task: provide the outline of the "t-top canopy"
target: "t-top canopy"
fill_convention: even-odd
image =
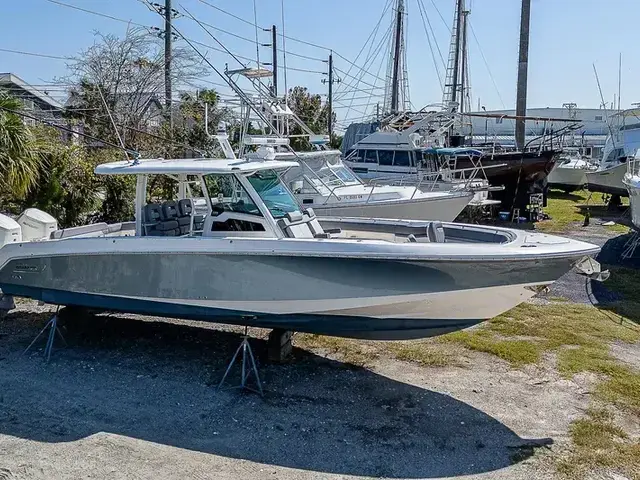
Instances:
[[[244,174],[264,170],[281,170],[299,166],[296,161],[282,161],[270,160],[266,161],[239,159],[212,159],[208,158],[196,159],[160,159],[140,159],[136,161],[126,161],[112,162],[99,165],[95,168],[95,173],[105,175],[146,174],[189,174],[193,175],[210,174],[226,174],[239,173]]]

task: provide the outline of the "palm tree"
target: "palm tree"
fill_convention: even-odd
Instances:
[[[20,111],[23,106],[21,102],[4,91],[0,91],[0,188],[15,197],[22,198],[36,183],[41,159],[34,147],[32,134],[22,120],[20,116],[12,112]]]

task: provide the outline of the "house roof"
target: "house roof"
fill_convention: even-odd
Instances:
[[[36,99],[43,103],[47,104],[52,108],[61,110],[64,108],[62,104],[40,90],[32,86],[16,75],[12,73],[0,73],[0,87],[8,88],[13,91],[17,88],[23,90]]]

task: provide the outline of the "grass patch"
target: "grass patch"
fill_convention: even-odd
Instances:
[[[471,350],[492,354],[502,359],[507,361],[516,367],[524,365],[538,362],[544,349],[540,343],[526,340],[517,340],[501,338],[485,330],[474,330],[472,331],[460,331],[442,337],[440,342],[450,342],[459,344]]]
[[[611,276],[603,285],[606,289],[619,295],[622,299],[602,305],[602,308],[613,311],[615,313],[636,323],[640,323],[640,269],[635,269],[617,266],[605,266],[611,271]]]
[[[582,209],[578,207],[581,205],[585,205],[588,199],[592,216],[602,217],[617,216],[607,211],[604,206],[603,194],[599,193],[591,193],[585,190],[579,190],[568,194],[557,190],[549,190],[547,206],[544,210],[551,218],[550,220],[541,221],[536,224],[536,229],[543,232],[551,232],[560,233],[565,232],[571,227],[578,223],[582,224],[586,212]],[[614,224],[616,225],[604,227],[608,230],[619,233],[623,233],[628,231],[628,227],[620,224]]]
[[[324,350],[340,357],[342,361],[360,366],[369,365],[382,356],[419,364],[425,366],[441,367],[460,364],[458,357],[453,352],[430,340],[397,342],[367,341],[308,334],[297,334],[294,338],[294,342],[297,347],[309,350]]]
[[[630,227],[626,225],[616,223],[613,225],[608,225],[604,227],[609,231],[621,234],[625,234],[629,233],[630,229]]]
[[[430,366],[441,367],[455,365],[459,364],[456,355],[446,351],[442,348],[432,342],[428,343],[424,341],[422,342],[396,342],[390,343],[384,347],[384,351],[397,360],[412,362],[425,366]]]
[[[546,299],[547,300],[551,302],[562,303],[566,303],[571,301],[568,298],[560,296],[548,296],[550,297],[545,297]]]
[[[571,426],[570,431],[573,447],[571,453],[558,462],[558,469],[560,473],[573,478],[584,478],[589,474],[593,474],[600,470],[616,471],[631,478],[637,478],[640,470],[640,443],[630,440],[624,430],[614,424],[613,416],[609,411],[602,409],[590,409],[585,418],[575,421]]]
[[[493,354],[517,366],[538,362],[545,350],[559,350],[567,346],[571,346],[592,349],[588,352],[598,352],[605,350],[608,342],[619,341],[630,343],[640,341],[640,328],[625,319],[613,319],[592,306],[568,303],[558,303],[542,305],[525,303],[498,317],[485,323],[482,327],[454,333],[441,337],[440,342],[453,342],[472,350]],[[578,355],[575,348],[566,351],[574,355]],[[566,373],[570,373],[569,359],[567,359]]]

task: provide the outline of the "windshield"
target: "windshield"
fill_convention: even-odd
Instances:
[[[286,213],[299,211],[299,207],[296,201],[282,183],[276,172],[272,170],[268,170],[255,173],[247,178],[275,219],[284,217]]]
[[[337,166],[326,165],[316,172],[321,182],[319,182],[330,188],[347,185],[349,184],[360,183],[356,176],[343,165]]]

